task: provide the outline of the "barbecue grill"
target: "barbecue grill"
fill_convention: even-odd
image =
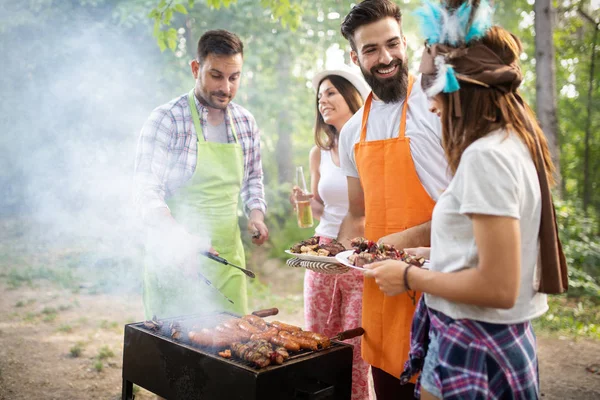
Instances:
[[[219,349],[199,346],[188,339],[187,331],[191,326],[211,327],[239,315],[224,312],[207,315],[195,315],[161,320],[162,326],[152,329],[143,322],[126,324],[124,335],[122,400],[133,400],[133,383],[167,399],[208,399],[212,400],[229,399],[243,400],[266,399],[280,400],[293,399],[320,400],[345,400],[351,398],[352,346],[335,340],[328,348],[314,351],[304,350],[290,354],[290,358],[281,365],[271,365],[264,368],[257,368],[250,363],[236,358],[225,359],[218,355]],[[175,322],[182,330],[179,339],[172,339],[170,325]],[[274,315],[278,309],[270,313],[254,313],[260,316]]]

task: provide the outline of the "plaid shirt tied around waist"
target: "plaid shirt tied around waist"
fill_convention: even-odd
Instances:
[[[400,378],[401,383],[405,383],[422,369],[429,342],[429,329],[433,329],[439,342],[439,355],[434,380],[444,399],[469,400],[500,399],[529,400],[539,398],[539,383],[535,336],[530,322],[515,324],[492,324],[467,319],[455,320],[442,313],[428,308],[422,296],[415,312],[411,329],[411,348],[405,369]],[[420,376],[415,391],[415,397],[420,399]]]
[[[180,188],[192,178],[197,165],[197,137],[188,103],[187,93],[155,109],[143,126],[138,142],[135,164],[135,204],[144,218],[149,209],[167,207],[165,200],[169,198]],[[229,144],[235,142],[230,124],[235,123],[238,143],[242,145],[244,160],[244,175],[240,194],[244,205],[244,210],[247,215],[251,210],[258,209],[266,213],[266,203],[264,194],[263,173],[260,152],[260,133],[255,120],[251,113],[239,105],[232,102],[227,107],[225,121]],[[194,96],[204,133],[206,131],[208,111]],[[229,112],[232,118],[230,122]]]

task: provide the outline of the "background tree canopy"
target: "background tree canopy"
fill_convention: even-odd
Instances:
[[[152,109],[189,90],[194,83],[187,63],[194,55],[196,42],[203,31],[220,27],[237,33],[245,43],[245,61],[241,88],[236,100],[255,115],[262,132],[263,158],[269,209],[268,222],[272,235],[268,247],[276,257],[291,243],[313,233],[297,228],[286,198],[293,181],[293,168],[298,165],[308,166],[308,153],[313,143],[312,129],[315,111],[315,95],[309,77],[337,59],[349,62],[349,46],[339,32],[339,25],[354,2],[338,0],[198,0],[194,1],[166,0],[32,0],[0,3],[0,53],[4,57],[0,85],[4,98],[0,105],[1,134],[0,181],[4,194],[0,202],[0,212],[5,216],[25,214],[37,219],[51,232],[95,238],[112,249],[123,249],[124,254],[140,243],[135,215],[130,205],[130,188],[137,133]],[[599,1],[564,1],[557,3],[554,40],[556,55],[556,78],[562,184],[562,200],[557,204],[565,246],[572,263],[575,292],[598,296],[600,209],[600,137],[598,43]],[[497,22],[519,36],[525,46],[522,60],[525,76],[521,91],[534,107],[536,90],[533,0],[495,2]],[[409,42],[412,71],[416,71],[422,40],[411,12],[420,3],[416,1],[403,0],[404,30]]]

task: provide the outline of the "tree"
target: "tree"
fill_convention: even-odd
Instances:
[[[537,0],[534,5],[535,15],[535,58],[536,62],[535,66],[536,70],[536,106],[537,116],[540,122],[541,127],[547,138],[552,160],[556,168],[558,181],[560,182],[560,154],[558,134],[556,88],[555,62],[554,40],[553,42],[554,10],[551,0]]]

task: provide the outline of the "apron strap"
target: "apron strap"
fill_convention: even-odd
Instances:
[[[200,133],[204,137],[202,125],[200,121],[195,99],[194,90],[192,89],[188,94],[188,101],[194,125],[197,135],[197,141],[200,142]],[[227,106],[227,117],[229,120],[229,125],[231,129],[233,138],[235,143],[238,143],[237,132],[233,118],[230,110]]]
[[[414,81],[413,75],[409,74],[409,78],[408,83],[407,92],[403,106],[401,119],[399,129],[399,138],[402,139],[405,137],[406,124],[406,120],[408,105],[408,100],[410,96],[412,89]],[[370,112],[372,102],[373,92],[371,91],[368,96],[366,100],[364,105],[364,109],[362,119],[361,129],[360,142],[366,142],[367,123]]]
[[[399,137],[400,139],[404,139],[406,130],[406,121],[408,106],[408,99],[409,99],[414,81],[413,76],[409,74],[408,86],[405,101],[403,105],[402,114],[399,130]]]

